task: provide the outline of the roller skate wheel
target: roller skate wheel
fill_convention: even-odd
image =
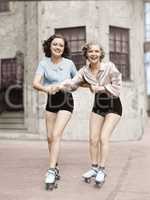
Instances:
[[[90,183],[91,182],[91,178],[86,178],[83,180],[87,183]]]
[[[48,190],[49,188],[49,184],[47,182],[45,185],[45,189]]]
[[[60,180],[61,178],[59,174],[57,177],[56,175],[56,180]]]
[[[104,183],[105,182],[95,182],[95,186],[98,188],[101,188]]]
[[[52,184],[46,183],[45,188],[47,190],[53,190],[53,189],[58,187],[57,184]]]
[[[50,184],[49,187],[50,190],[53,190],[54,188],[54,184]]]
[[[54,184],[56,185],[53,187],[58,188],[58,184]]]

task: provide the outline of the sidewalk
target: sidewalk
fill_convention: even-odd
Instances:
[[[45,200],[49,199],[54,200],[101,200],[150,200],[150,193],[149,189],[150,185],[150,134],[150,121],[148,125],[145,129],[145,133],[141,141],[131,142],[125,142],[111,143],[111,150],[107,166],[107,173],[108,175],[105,183],[101,189],[95,188],[93,182],[89,184],[84,183],[81,179],[82,172],[85,172],[90,165],[88,154],[88,142],[71,142],[65,141],[62,143],[60,160],[61,179],[58,183],[58,188],[51,191],[45,191],[44,186],[44,178],[47,167],[47,156],[48,158],[47,143],[44,141],[20,141],[0,140],[0,200]]]

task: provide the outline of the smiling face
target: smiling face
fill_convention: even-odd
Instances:
[[[50,47],[51,53],[52,56],[57,57],[61,57],[64,51],[64,46],[65,44],[63,39],[61,38],[54,38],[51,43]]]
[[[87,55],[88,61],[92,64],[96,64],[100,62],[101,51],[98,45],[93,45],[95,44],[91,45],[90,45],[89,49],[87,51]]]

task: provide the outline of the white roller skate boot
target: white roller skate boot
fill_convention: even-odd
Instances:
[[[96,176],[95,181],[96,186],[100,187],[104,184],[106,175],[106,172],[103,170],[105,169],[100,167]]]
[[[91,167],[91,169],[87,171],[87,172],[82,175],[82,177],[86,183],[90,183],[92,178],[95,177],[96,177],[98,170],[98,168],[96,167]]]
[[[51,189],[49,190],[53,190],[53,188],[57,188],[56,177],[55,169],[50,169],[52,168],[48,169],[46,178],[45,179],[45,186],[46,190]]]

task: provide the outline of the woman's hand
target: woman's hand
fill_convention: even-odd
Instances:
[[[102,92],[106,91],[105,90],[104,86],[94,85],[90,85],[90,89],[92,93]]]
[[[60,85],[58,86],[60,91],[65,91],[66,87],[62,84],[58,84]]]
[[[55,84],[57,85],[49,85],[45,87],[46,92],[53,95],[55,94],[60,90],[59,85]]]
[[[82,83],[81,82],[80,87],[85,87],[86,88],[90,87],[89,83]]]
[[[71,79],[67,79],[64,81],[63,82],[61,85],[65,88],[70,87],[72,84]]]
[[[53,95],[54,94],[57,93],[60,89],[59,90],[59,85],[55,84],[57,85],[52,85],[51,91]]]
[[[65,91],[71,91],[72,87],[72,83],[71,79],[66,79],[66,80],[62,82],[59,86],[60,90]]]

